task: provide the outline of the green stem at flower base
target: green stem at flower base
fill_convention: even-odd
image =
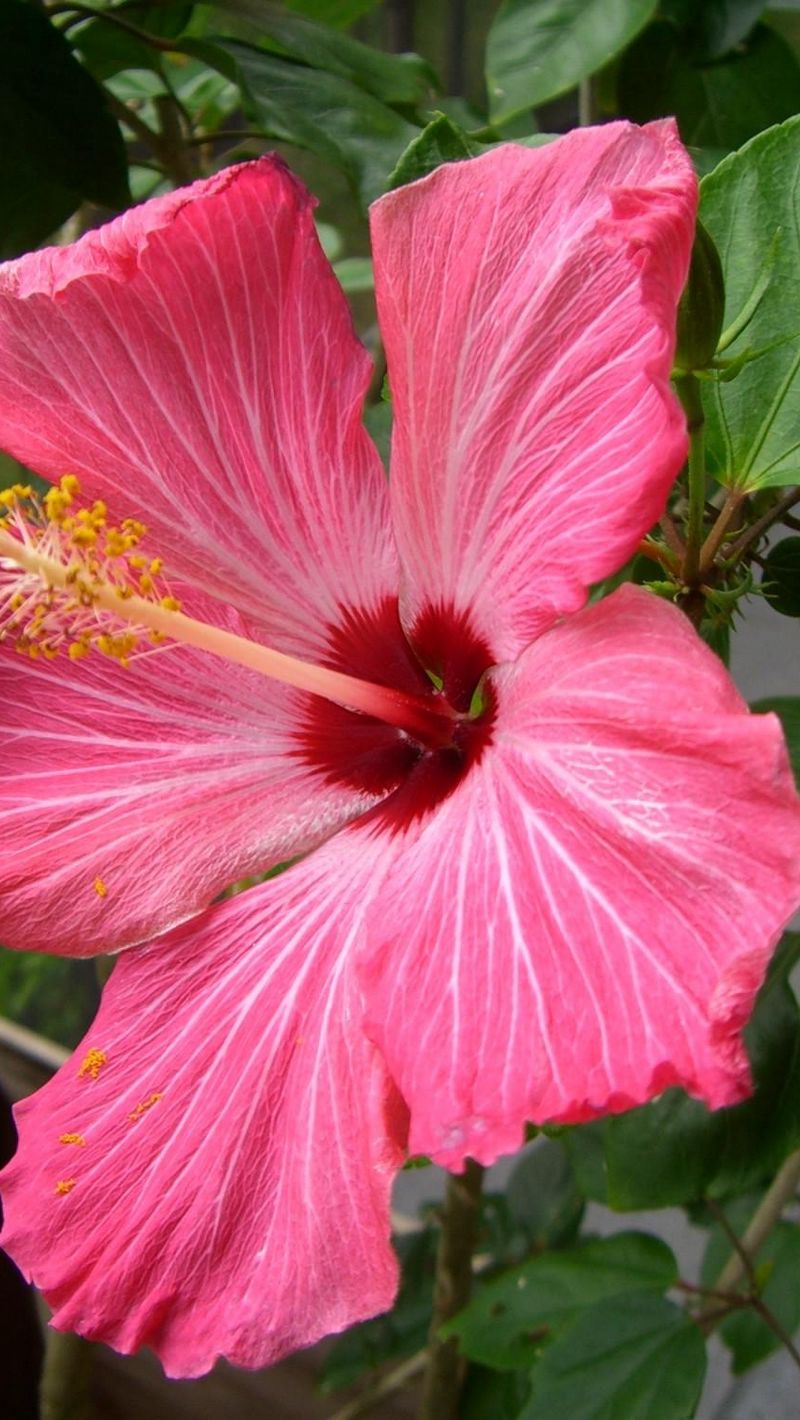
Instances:
[[[428,1361],[424,1378],[419,1420],[457,1420],[458,1406],[466,1366],[454,1339],[444,1340],[438,1335],[442,1325],[464,1308],[469,1298],[472,1279],[472,1256],[476,1238],[484,1171],[483,1167],[469,1159],[462,1174],[449,1176],[441,1218],[441,1231],[437,1253],[432,1321],[429,1336]]]
[[[676,380],[677,391],[687,417],[689,441],[688,468],[688,510],[686,522],[686,547],[682,573],[685,584],[691,588],[697,581],[703,539],[705,508],[706,475],[704,430],[705,420],[699,381],[694,374],[688,373]]]

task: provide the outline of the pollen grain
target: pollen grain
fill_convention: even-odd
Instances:
[[[153,1093],[145,1100],[137,1104],[128,1117],[132,1121],[137,1121],[142,1118],[144,1114],[163,1098],[163,1093]]]
[[[107,1055],[105,1051],[90,1047],[85,1056],[78,1071],[78,1077],[89,1077],[95,1081],[98,1077],[100,1072],[107,1062]]]

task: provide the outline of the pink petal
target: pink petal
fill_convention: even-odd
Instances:
[[[455,1167],[469,1154],[486,1163],[520,1145],[524,1120],[574,1122],[635,1105],[677,1083],[715,1107],[733,1103],[747,1094],[750,1073],[739,1037],[778,933],[800,900],[800,812],[778,723],[773,716],[750,716],[723,669],[676,609],[628,586],[543,636],[518,663],[493,673],[497,704],[494,739],[466,779],[428,822],[394,869],[369,922],[370,957],[365,966],[369,1028],[411,1110],[410,1149]]]
[[[357,787],[309,765],[305,744],[309,697],[214,657],[180,646],[135,658],[127,669],[95,652],[82,660],[29,661],[6,646],[0,646],[3,697],[0,744],[8,771],[0,782],[0,917],[5,945],[79,955],[114,950],[176,925],[237,880],[314,847],[382,796],[384,789]],[[217,611],[195,592],[189,609],[202,617]],[[323,702],[314,712],[324,730],[329,705]],[[235,616],[227,618],[228,629],[242,631]]]
[[[578,131],[536,151],[510,145],[471,161],[451,165],[380,200],[373,209],[376,286],[395,414],[391,490],[398,544],[407,581],[406,618],[414,623],[439,606],[472,616],[472,632],[492,645],[495,660],[514,657],[556,616],[582,605],[587,587],[621,565],[659,514],[685,453],[684,422],[668,383],[673,351],[675,311],[689,261],[696,197],[696,179],[671,121],[640,129],[622,122]]]
[[[325,642],[319,627],[337,619],[341,601],[369,606],[396,585],[383,469],[359,419],[371,362],[354,337],[348,309],[315,236],[309,195],[274,158],[230,168],[201,183],[146,203],[69,247],[35,253],[0,268],[0,445],[48,478],[77,472],[87,493],[105,499],[115,518],[139,516],[149,528],[152,553],[164,556],[168,569],[254,616],[282,646],[313,658]]]
[[[127,1352],[145,1344],[156,1350],[170,1376],[200,1375],[222,1354],[244,1366],[259,1366],[391,1305],[398,1271],[389,1242],[388,1192],[401,1155],[406,1116],[375,1050],[357,1027],[358,1006],[348,953],[370,893],[376,854],[346,835],[286,875],[213,909],[197,923],[119,959],[96,1022],[76,1054],[44,1089],[17,1108],[20,1151],[3,1176],[6,1225],[2,1243],[49,1299],[55,1327],[78,1331]]]

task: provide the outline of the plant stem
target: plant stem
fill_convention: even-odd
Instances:
[[[484,1169],[472,1160],[468,1160],[463,1174],[449,1177],[442,1213],[442,1224],[436,1263],[433,1315],[429,1338],[428,1359],[418,1420],[456,1420],[458,1403],[464,1376],[464,1363],[454,1339],[443,1340],[438,1336],[441,1325],[463,1309],[469,1298],[472,1276],[472,1255],[476,1235]]]
[[[800,489],[792,487],[779,501],[760,518],[743,532],[740,538],[727,550],[726,559],[731,565],[735,564],[749,547],[754,542],[766,531],[783,517],[796,503],[800,502]]]
[[[91,1420],[92,1413],[89,1392],[89,1383],[93,1346],[79,1336],[50,1329],[47,1333],[45,1356],[40,1388],[40,1420]]]
[[[755,1212],[737,1247],[734,1251],[714,1284],[713,1290],[717,1293],[732,1292],[748,1274],[760,1248],[779,1220],[785,1207],[795,1197],[800,1179],[800,1149],[787,1157]]]
[[[718,551],[746,495],[739,489],[729,492],[714,524],[702,545],[699,561],[699,576],[704,579],[712,568]]]
[[[683,569],[683,580],[689,588],[696,582],[699,568],[704,526],[706,473],[705,464],[704,431],[705,420],[699,381],[693,373],[687,373],[676,380],[676,388],[687,417],[689,440],[688,471],[688,496],[689,502],[686,526],[686,548]]]

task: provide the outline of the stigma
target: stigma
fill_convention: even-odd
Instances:
[[[127,616],[124,604],[134,599],[167,609],[179,610],[179,604],[161,580],[162,560],[143,556],[139,547],[147,527],[136,519],[126,518],[119,526],[108,521],[106,505],[100,499],[82,507],[79,500],[80,486],[76,475],[66,475],[40,498],[30,485],[17,484],[0,492],[0,639],[12,638],[17,651],[32,658],[54,659],[64,649],[71,659],[80,659],[94,649],[126,666],[133,654],[140,654],[163,641],[163,632]]]

